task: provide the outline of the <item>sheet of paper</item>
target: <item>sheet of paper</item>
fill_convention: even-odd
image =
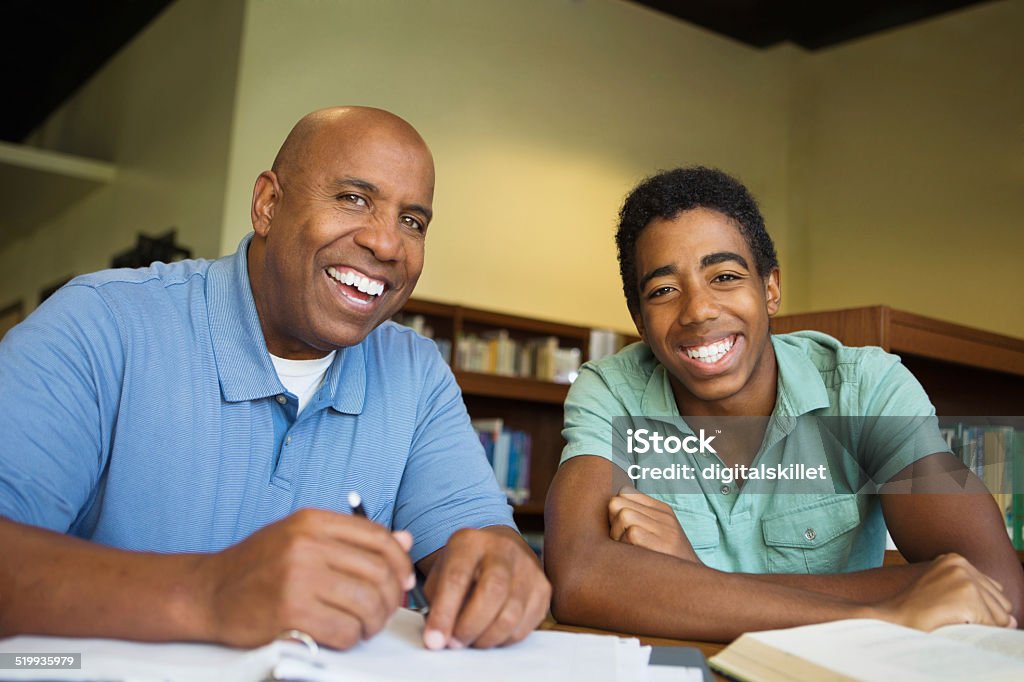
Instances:
[[[487,680],[491,682],[541,682],[583,679],[593,682],[647,682],[649,647],[640,647],[638,640],[596,635],[543,631],[532,633],[526,640],[511,646],[484,651],[474,649],[429,651],[422,646],[423,617],[413,611],[399,610],[382,633],[347,652],[323,650],[312,659],[298,643],[277,643],[250,652],[203,644],[146,644],[111,640],[17,637],[0,641],[0,652],[82,653],[81,670],[2,670],[0,679],[13,680],[152,682],[261,682],[272,669],[278,678],[320,682],[407,682],[438,678],[450,682]]]

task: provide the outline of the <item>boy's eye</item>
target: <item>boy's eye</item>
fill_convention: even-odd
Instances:
[[[648,294],[648,298],[654,298],[659,297],[671,291],[671,287],[660,287],[653,290]]]

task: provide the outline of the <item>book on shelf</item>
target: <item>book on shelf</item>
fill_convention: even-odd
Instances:
[[[1024,495],[1024,487],[1018,483],[1024,471],[1024,432],[1018,432],[1012,426],[996,425],[975,425],[959,421],[940,430],[954,455],[958,456],[966,467],[981,479],[991,493],[1003,515],[1014,539],[1015,548],[1021,548],[1021,505],[1015,501]]]
[[[512,337],[507,329],[496,329],[477,334],[471,333],[458,335],[455,346],[455,369],[460,370],[550,381],[561,383],[571,383],[575,378],[581,363],[582,351],[578,347],[560,347],[558,337],[552,336],[531,338],[524,341]]]
[[[821,680],[870,682],[897,680],[905,682],[980,680],[1014,682],[1024,681],[1024,631],[977,625],[952,625],[939,628],[929,633],[877,620],[853,619],[780,630],[746,633],[709,660],[711,667],[729,677],[744,682],[817,682]]]
[[[530,500],[530,466],[532,441],[530,435],[523,431],[506,429],[501,418],[488,419],[473,419],[471,423],[479,438],[488,460],[494,471],[497,482],[512,504],[523,504]]]

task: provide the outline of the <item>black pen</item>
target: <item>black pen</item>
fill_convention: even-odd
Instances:
[[[353,491],[348,494],[348,501],[353,515],[364,518],[368,518],[359,493]],[[412,596],[419,608],[421,614],[426,615],[429,611],[429,603],[419,586],[418,582],[411,588]]]

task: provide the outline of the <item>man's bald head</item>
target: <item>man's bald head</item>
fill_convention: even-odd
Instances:
[[[427,144],[411,124],[396,115],[381,109],[357,106],[341,106],[317,110],[308,114],[298,121],[284,141],[273,163],[272,170],[275,174],[286,178],[304,173],[317,158],[316,150],[328,138],[337,141],[362,139],[371,136],[386,135],[396,142],[404,144],[425,154],[432,164],[432,156]]]

